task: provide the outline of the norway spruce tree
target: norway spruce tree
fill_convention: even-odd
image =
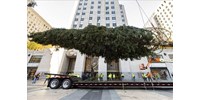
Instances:
[[[98,56],[105,57],[106,62],[110,62],[114,60],[117,61],[120,59],[125,59],[126,61],[129,57],[131,60],[150,55],[153,53],[153,48],[151,48],[152,44],[154,44],[155,40],[152,32],[141,28],[138,28],[130,26],[122,26],[114,28],[107,28],[103,26],[98,27],[96,26],[90,25],[82,29],[64,29],[56,28],[42,32],[38,32],[37,34],[31,34],[32,41],[45,45],[46,45],[50,44],[69,49],[73,49],[73,48],[78,50],[83,54],[85,54],[89,56]]]

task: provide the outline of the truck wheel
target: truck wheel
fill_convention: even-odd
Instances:
[[[60,83],[58,79],[53,79],[50,83],[50,88],[53,89],[57,89],[59,87],[59,83]]]
[[[71,83],[72,84],[70,79],[67,79],[63,80],[62,84],[62,88],[65,89],[69,89],[71,87]]]

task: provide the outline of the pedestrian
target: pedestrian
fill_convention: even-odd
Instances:
[[[111,82],[112,78],[112,76],[111,72],[108,76],[108,77]]]
[[[156,73],[155,76],[156,81],[158,81],[160,78],[160,74],[158,73]]]
[[[37,75],[34,75],[34,77],[32,83],[33,84],[35,84],[37,80]]]
[[[103,76],[102,72],[99,77],[100,81],[103,81],[104,74]]]
[[[147,74],[148,81],[151,81],[152,83],[152,75],[149,71]]]
[[[114,81],[116,77],[114,73],[113,75],[113,79]]]
[[[122,82],[124,79],[124,74],[122,72],[121,77]]]
[[[135,76],[133,72],[132,74],[132,78],[135,83]]]
[[[163,75],[165,80],[167,80],[167,75],[165,71],[164,70]]]
[[[142,77],[145,83],[147,81],[147,77],[145,73],[142,73]]]
[[[39,80],[40,74],[39,72],[36,76],[37,80]]]
[[[46,76],[45,82],[44,80],[44,85],[46,82],[46,80],[48,84],[50,76],[48,73]]]

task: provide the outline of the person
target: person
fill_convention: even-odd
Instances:
[[[147,82],[147,77],[145,73],[142,73],[142,77],[145,83],[146,80]]]
[[[104,74],[103,76],[102,72],[99,77],[100,81],[103,81]]]
[[[114,73],[113,75],[113,79],[114,81],[116,77]]]
[[[111,72],[108,76],[109,80],[112,80],[112,75]]]
[[[165,80],[167,80],[167,75],[165,71],[164,70],[163,75]]]
[[[151,81],[152,83],[152,75],[149,71],[147,74],[148,81]]]
[[[32,83],[33,84],[35,84],[37,80],[37,75],[34,75],[34,77]]]
[[[132,78],[135,83],[135,76],[133,72],[132,74]]]
[[[48,73],[46,76],[45,82],[44,80],[44,84],[45,84],[47,80],[48,83],[50,76]]]
[[[39,72],[36,76],[36,79],[39,80],[40,74]]]
[[[124,79],[124,74],[122,72],[121,77],[122,82]]]
[[[155,76],[156,81],[157,81],[161,78],[160,77],[159,73],[156,73]]]

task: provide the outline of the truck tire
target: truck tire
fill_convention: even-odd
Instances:
[[[51,89],[57,89],[59,86],[60,85],[60,81],[58,79],[54,79],[50,81],[50,85],[49,85]]]
[[[62,88],[65,89],[69,89],[71,87],[72,83],[70,79],[66,79],[64,80],[63,80],[62,84]]]

